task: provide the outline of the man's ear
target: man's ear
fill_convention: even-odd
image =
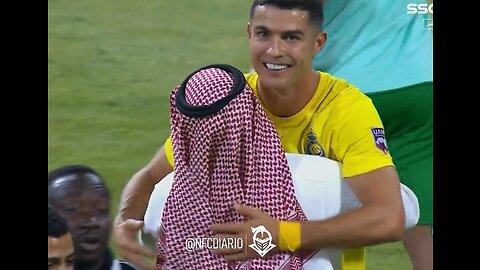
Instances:
[[[325,44],[327,40],[327,33],[323,31],[317,34],[314,47],[314,52],[317,53],[322,49]]]
[[[246,31],[247,29],[248,41],[252,40],[251,39],[251,37],[252,35],[250,22],[247,23],[247,27]]]

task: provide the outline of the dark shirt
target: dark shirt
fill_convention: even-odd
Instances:
[[[102,266],[101,270],[116,270],[119,268],[111,268],[114,267],[117,262],[120,266],[120,270],[136,270],[132,265],[124,261],[120,260],[114,258],[112,252],[108,249],[107,249],[104,256],[105,257],[103,266]],[[75,270],[88,270],[83,266],[79,265],[75,265]]]
[[[112,254],[110,250],[111,249],[107,249],[105,256],[104,264],[102,268],[102,270],[117,270],[112,268],[114,263],[114,261],[118,261],[121,270],[135,270],[135,268],[131,265],[124,261],[115,259]]]

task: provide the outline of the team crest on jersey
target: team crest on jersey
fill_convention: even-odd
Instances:
[[[317,155],[323,157],[325,157],[325,153],[323,149],[319,143],[316,136],[314,132],[310,129],[308,133],[307,134],[307,141],[305,147],[305,153],[311,155]]]
[[[382,128],[374,127],[376,128],[371,128],[371,129],[376,147],[382,151],[385,155],[388,153],[388,148],[386,140],[385,135],[384,129]]]

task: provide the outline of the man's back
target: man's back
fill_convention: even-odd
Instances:
[[[366,93],[374,92],[384,89],[391,89],[433,80],[433,50],[432,33],[426,25],[431,18],[429,14],[407,14],[407,7],[408,3],[426,3],[426,1],[401,0],[397,1],[381,0],[325,0],[324,13],[324,28],[328,36],[327,42],[321,51],[314,56],[313,65],[316,70],[322,70],[341,78],[345,78]]]

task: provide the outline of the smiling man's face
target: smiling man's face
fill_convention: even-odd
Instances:
[[[305,11],[295,9],[291,10],[281,9],[274,6],[265,5],[256,7],[247,29],[248,34],[252,65],[261,79],[262,85],[268,88],[275,88],[280,89],[291,86],[312,70],[312,56],[324,45],[324,34],[321,33],[320,28],[312,25],[309,20],[309,13]]]

